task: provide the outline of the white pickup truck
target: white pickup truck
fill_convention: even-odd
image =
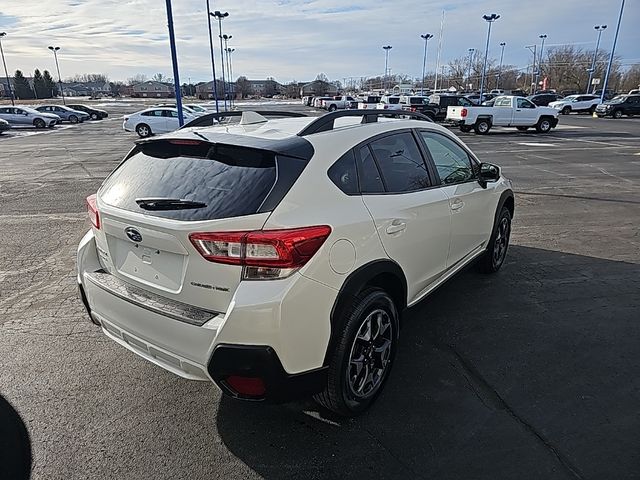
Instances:
[[[355,98],[351,96],[337,96],[332,99],[322,101],[322,108],[323,108],[331,112],[340,109],[346,109],[350,108],[351,102],[355,102]]]
[[[376,109],[393,110],[402,110],[404,105],[400,101],[401,97],[398,95],[383,95],[380,101],[377,105]]]
[[[525,98],[516,96],[500,96],[495,99],[493,107],[483,106],[450,106],[447,110],[446,122],[457,124],[462,132],[468,132],[473,129],[477,134],[487,134],[493,126],[506,127],[515,127],[519,130],[525,131],[529,128],[535,128],[538,133],[547,133],[558,124],[559,111],[553,108],[537,106]]]

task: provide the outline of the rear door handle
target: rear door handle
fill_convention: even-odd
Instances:
[[[398,220],[394,220],[386,229],[386,233],[389,234],[393,234],[401,232],[405,230],[406,228],[406,224],[404,221]]]
[[[452,211],[456,211],[461,209],[464,205],[464,202],[458,198],[457,198],[451,202],[450,207]]]

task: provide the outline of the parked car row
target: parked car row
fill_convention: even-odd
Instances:
[[[7,123],[10,127],[33,127],[38,129],[47,128],[52,128],[57,124],[64,122],[74,123],[80,123],[86,120],[98,120],[108,117],[108,112],[79,104],[73,105],[44,105],[35,107],[27,106],[4,106],[0,107],[0,119]],[[2,131],[7,130],[6,125],[5,128],[0,127]]]

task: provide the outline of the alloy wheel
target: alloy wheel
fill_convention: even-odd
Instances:
[[[498,226],[496,237],[494,242],[493,255],[493,262],[496,267],[500,266],[504,260],[507,252],[509,237],[510,233],[510,229],[509,218],[503,217],[500,222]]]
[[[388,313],[382,309],[376,309],[367,315],[359,328],[351,348],[347,373],[347,382],[352,395],[359,399],[364,399],[373,396],[381,385],[390,362],[393,333],[392,321]]]

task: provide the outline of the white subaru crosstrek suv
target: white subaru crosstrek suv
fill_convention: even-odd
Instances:
[[[425,120],[382,118],[401,115],[420,118],[410,112],[337,111],[318,118],[267,119],[247,111],[238,125],[183,129],[161,137],[141,140],[87,201],[92,227],[80,242],[77,259],[80,294],[92,320],[114,341],[153,363],[185,378],[214,381],[229,396],[250,400],[284,401],[311,394],[324,406],[343,415],[355,415],[367,408],[381,391],[397,352],[402,313],[476,259],[484,272],[496,272],[505,260],[514,210],[511,182],[503,177],[498,166],[481,162],[451,131]]]

